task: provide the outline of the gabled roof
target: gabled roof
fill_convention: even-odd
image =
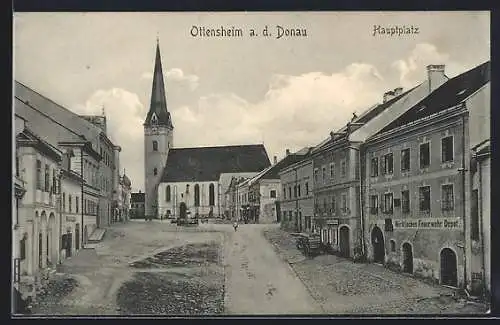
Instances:
[[[311,154],[312,150],[312,147],[306,147],[302,149],[285,157],[276,164],[265,169],[254,177],[249,181],[249,185],[251,185],[255,182],[261,179],[280,179],[279,172],[284,169],[296,163],[301,161]]]
[[[256,145],[241,145],[191,148],[174,148],[170,149],[165,168],[160,182],[187,182],[218,181],[221,173],[258,172],[271,165],[265,148],[263,144]]]
[[[26,126],[23,131],[16,136],[16,142],[20,145],[32,146],[36,149],[41,153],[57,162],[61,161],[62,157],[62,152],[45,141],[43,140],[37,135],[28,128]]]
[[[449,80],[434,91],[428,96],[412,107],[398,118],[382,129],[379,133],[383,133],[396,128],[455,106],[459,104],[490,81],[490,60],[472,69]]]
[[[160,50],[159,46],[159,42],[157,40],[155,63],[153,75],[151,98],[150,103],[150,107],[145,120],[144,124],[147,125],[155,124],[173,127],[171,117],[169,111],[168,113],[166,98],[165,87],[162,69]]]
[[[137,193],[131,193],[131,201],[135,203],[145,202],[145,193],[139,192],[135,192]]]
[[[332,133],[336,133],[333,140],[330,134],[330,136],[324,140],[314,148],[314,152],[320,150],[328,145],[333,141],[336,141],[340,139],[347,139],[348,135],[347,133],[349,130],[349,124],[352,123],[360,124],[364,124],[368,122],[377,116],[384,111],[389,107],[412,91],[415,87],[389,100],[384,103],[374,105],[368,109],[358,117],[352,120],[345,126],[341,128],[337,131]]]

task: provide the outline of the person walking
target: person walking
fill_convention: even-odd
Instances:
[[[238,227],[238,223],[236,220],[233,224],[234,229],[236,232]]]

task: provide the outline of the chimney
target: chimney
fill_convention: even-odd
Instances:
[[[290,155],[290,150],[288,149],[286,149],[286,156]]]
[[[277,156],[274,156],[273,159],[274,165],[278,164],[277,163]]]
[[[399,88],[396,88],[393,90],[394,94],[395,98],[396,97],[402,94],[403,90],[403,88],[401,87],[397,87]]]
[[[383,96],[383,103],[385,103],[389,101],[396,96],[394,96],[394,91],[387,91],[389,92],[385,92]]]
[[[429,89],[429,93],[433,92],[435,90],[448,80],[444,73],[445,69],[445,65],[428,65],[427,68],[428,79]]]
[[[141,190],[139,190],[138,193],[141,193]]]

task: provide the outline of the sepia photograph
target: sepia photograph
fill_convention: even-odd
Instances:
[[[491,171],[490,90],[490,11],[346,11],[296,12],[13,12],[12,60],[12,232],[11,316],[37,318],[89,316],[210,317],[281,316],[285,317],[398,315],[479,316],[491,313],[491,270],[490,175]]]

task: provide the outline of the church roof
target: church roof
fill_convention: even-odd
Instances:
[[[161,125],[172,127],[172,122],[170,114],[167,108],[166,96],[165,87],[162,69],[160,50],[159,46],[159,42],[157,42],[156,51],[155,63],[153,75],[152,89],[151,96],[150,107],[145,120],[144,125],[150,125],[155,123]]]
[[[381,130],[380,134],[409,123],[431,115],[452,107],[458,105],[483,86],[490,81],[490,60],[480,65],[451,79],[446,82],[417,104],[411,108],[398,118]]]
[[[164,171],[161,180],[163,182],[173,182],[218,181],[222,172],[224,173],[258,172],[271,165],[267,153],[263,144],[256,145],[241,145],[191,148],[174,148],[170,149]]]

